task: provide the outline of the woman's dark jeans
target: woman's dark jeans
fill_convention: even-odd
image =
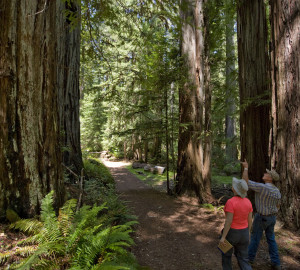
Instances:
[[[233,246],[233,248],[226,253],[224,255],[222,252],[222,264],[223,270],[231,270],[232,268],[232,260],[231,262],[233,251],[237,259],[240,269],[245,270],[251,270],[252,268],[248,260],[248,254],[249,234],[249,230],[248,228],[244,229],[233,229],[231,228],[228,233],[226,238]]]

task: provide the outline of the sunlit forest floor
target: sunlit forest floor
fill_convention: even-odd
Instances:
[[[223,226],[224,218],[222,209],[214,208],[199,207],[196,199],[183,197],[181,198],[176,198],[166,195],[166,189],[165,184],[158,181],[154,184],[149,182],[147,184],[125,169],[128,165],[121,162],[114,162],[104,161],[105,165],[110,168],[110,170],[115,179],[120,197],[131,208],[134,215],[138,216],[139,225],[134,236],[136,245],[131,249],[142,265],[147,266],[154,270],[198,270],[221,269],[221,255],[217,249],[218,240],[219,234]],[[276,235],[282,262],[282,269],[300,269],[300,234],[296,232],[292,232],[283,228],[281,222],[277,222]],[[265,238],[263,238],[261,243],[253,269],[270,269],[268,250]],[[229,196],[228,187],[224,186],[225,196]],[[235,257],[233,260],[234,269],[238,269]],[[217,192],[221,191],[220,186],[217,186]]]
[[[212,208],[200,207],[195,198],[178,198],[167,196],[165,183],[158,181],[154,184],[149,182],[147,184],[139,179],[127,169],[128,163],[103,161],[110,170],[115,179],[119,196],[138,218],[139,223],[133,236],[135,243],[131,251],[137,258],[139,263],[147,269],[158,270],[198,270],[221,269],[221,255],[217,248],[219,234],[223,226],[224,219],[222,210],[217,207]],[[279,248],[282,265],[282,269],[289,269],[293,270],[300,269],[300,233],[291,231],[283,228],[282,222],[278,221],[276,228],[276,238]],[[7,224],[0,224],[0,253],[4,253],[18,248],[18,242],[27,237],[22,233],[10,231]],[[268,249],[265,237],[261,242],[253,269],[270,269]],[[9,259],[0,269],[7,269],[13,260],[20,259],[16,256]],[[233,257],[233,269],[238,269],[236,259]],[[228,191],[228,187],[224,187],[224,193]],[[220,185],[216,189],[221,192]]]

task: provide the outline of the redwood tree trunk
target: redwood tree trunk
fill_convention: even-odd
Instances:
[[[209,108],[210,110],[210,93],[205,91],[209,89],[206,79],[208,79],[207,59],[206,55],[207,51],[204,44],[205,40],[204,32],[205,28],[203,10],[204,12],[204,1],[198,1],[187,0],[183,1],[182,18],[183,23],[182,30],[182,44],[181,51],[184,58],[185,56],[188,79],[180,90],[179,96],[180,124],[178,148],[178,159],[176,189],[176,193],[180,195],[186,193],[190,195],[196,194],[200,202],[206,202],[211,201],[210,178],[210,146],[211,148],[210,137],[206,134],[210,127]]]
[[[63,163],[74,171],[78,175],[80,175],[83,164],[82,163],[82,156],[80,144],[80,133],[79,110],[79,102],[80,96],[79,79],[80,57],[80,24],[76,21],[70,21],[68,16],[58,16],[57,27],[61,27],[62,32],[59,39],[57,51],[58,53],[58,59],[60,67],[57,69],[58,73],[57,72],[59,87],[58,96],[60,125],[61,133],[61,142],[63,149]],[[69,3],[65,1],[65,8],[67,11],[80,18],[80,5],[76,4],[76,1],[70,1]],[[71,29],[72,24],[76,26]]]
[[[270,127],[270,104],[268,103],[270,96],[270,79],[268,51],[267,50],[268,36],[266,20],[266,14],[264,1],[253,0],[255,1],[241,0],[238,3],[237,17],[238,37],[238,55],[239,69],[240,107],[240,126],[241,148],[241,160],[246,158],[249,164],[249,178],[255,181],[261,181],[262,176],[269,164],[268,146]]]
[[[65,18],[64,11],[64,4],[61,0],[50,1],[33,0],[29,1],[3,0],[0,4],[0,25],[5,25],[0,32],[0,90],[1,94],[0,107],[0,216],[3,217],[7,208],[12,208],[24,217],[32,216],[38,213],[41,201],[50,190],[55,190],[55,196],[56,206],[60,206],[63,202],[64,196],[64,189],[61,165],[62,159],[62,150],[60,144],[60,136],[61,132],[60,125],[58,97],[63,89],[65,77],[60,75],[68,68],[67,63],[61,60],[62,50],[66,45],[61,44],[67,42],[64,22]]]
[[[300,64],[299,58],[300,52],[300,41],[299,37],[300,29],[300,10],[299,1],[285,0],[271,0],[271,20],[272,58],[272,134],[271,147],[272,151],[271,160],[271,164],[279,173],[281,178],[279,184],[282,195],[282,201],[280,211],[283,220],[290,226],[300,227],[300,134],[300,91],[299,86],[300,72],[299,68]]]
[[[235,33],[234,28],[235,21],[232,7],[234,2],[231,0],[226,0],[225,18],[226,26],[226,105],[225,126],[226,148],[226,162],[232,162],[237,160],[236,128],[236,124],[234,115],[236,111],[236,107],[235,98],[237,88],[236,77],[236,71],[235,64],[236,60],[234,42],[234,37]]]

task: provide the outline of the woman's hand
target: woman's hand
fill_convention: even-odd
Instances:
[[[219,245],[221,248],[226,248],[225,237],[222,236],[220,240]]]
[[[222,236],[220,240],[220,244],[223,245],[225,244],[225,237]]]

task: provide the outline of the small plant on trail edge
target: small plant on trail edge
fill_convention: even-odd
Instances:
[[[215,209],[215,208],[212,204],[206,203],[201,205],[202,207],[211,211],[214,211]]]
[[[34,219],[19,220],[11,225],[11,228],[20,230],[31,235],[30,237],[20,242],[23,247],[16,250],[13,255],[19,254],[25,257],[24,259],[11,265],[8,269],[71,269],[75,270],[84,269],[99,269],[103,270],[107,269],[140,269],[133,255],[126,249],[134,243],[130,236],[133,224],[137,223],[135,220],[118,226],[104,226],[99,217],[102,210],[106,208],[104,204],[100,206],[84,206],[77,212],[75,211],[77,202],[74,198],[68,201],[60,209],[57,217],[53,208],[53,190],[42,200],[40,220]],[[8,254],[0,254],[0,258],[8,257]]]

